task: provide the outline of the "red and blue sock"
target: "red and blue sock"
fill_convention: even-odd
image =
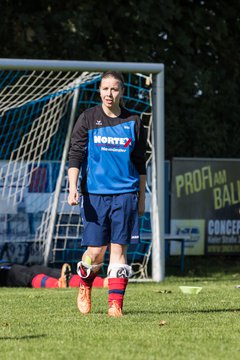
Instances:
[[[122,310],[124,297],[125,292],[128,282],[128,278],[109,278],[108,281],[108,298],[109,306],[111,306],[114,299]]]

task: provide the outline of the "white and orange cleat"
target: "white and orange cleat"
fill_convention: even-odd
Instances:
[[[91,310],[91,287],[87,287],[82,284],[80,284],[79,291],[77,299],[77,306],[79,310],[82,314],[88,314]]]
[[[110,306],[108,311],[108,315],[112,317],[121,317],[122,315],[122,310],[117,301],[115,300],[113,300],[111,306]]]

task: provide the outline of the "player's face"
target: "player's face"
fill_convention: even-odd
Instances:
[[[123,94],[123,90],[120,81],[112,77],[109,77],[102,79],[100,87],[100,95],[103,105],[110,109],[113,109],[119,106],[119,103],[121,98]]]

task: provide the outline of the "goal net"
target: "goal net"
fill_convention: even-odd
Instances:
[[[80,241],[82,234],[82,225],[78,207],[70,207],[67,202],[68,191],[67,162],[67,156],[72,129],[76,120],[82,111],[99,103],[100,99],[98,88],[102,72],[41,70],[15,70],[5,69],[0,72],[0,192],[0,259],[26,264],[43,263],[60,267],[65,261],[73,265],[79,261],[85,249],[80,246]],[[124,73],[125,83],[124,103],[126,108],[140,115],[147,133],[147,165],[146,212],[140,220],[140,244],[128,248],[128,263],[132,264],[135,278],[148,278],[152,276],[152,268],[150,260],[152,252],[152,175],[154,162],[152,128],[152,74],[132,73]],[[107,252],[105,258],[102,275],[106,275],[109,253]]]

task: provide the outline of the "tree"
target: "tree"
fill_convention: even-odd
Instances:
[[[238,49],[240,20],[240,3],[221,0],[212,1],[184,0],[137,0],[124,1],[114,0],[108,3],[91,0],[87,2],[54,0],[41,0],[37,2],[18,0],[3,0],[0,5],[1,17],[0,35],[1,57],[10,58],[25,58],[115,61],[161,62],[166,65],[166,157],[170,160],[173,156],[224,157],[240,157],[239,145],[240,129],[238,121],[240,111],[239,92],[239,53]]]

